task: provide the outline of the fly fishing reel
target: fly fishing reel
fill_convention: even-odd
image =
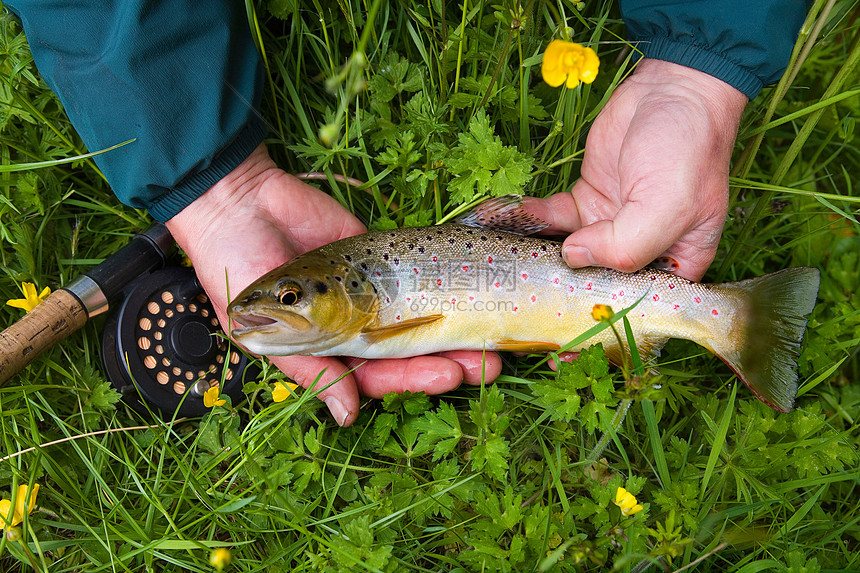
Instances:
[[[137,398],[141,397],[167,415],[198,416],[208,411],[203,402],[204,391],[217,386],[236,403],[241,397],[245,375],[256,376],[255,368],[249,369],[249,359],[227,340],[221,328],[213,307],[190,268],[173,267],[157,270],[141,277],[124,290],[126,294],[120,306],[107,318],[102,335],[102,357],[109,379],[130,405],[140,412],[146,410]]]

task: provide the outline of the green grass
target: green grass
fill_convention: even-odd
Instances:
[[[0,570],[90,571],[211,571],[208,554],[216,546],[230,549],[234,571],[642,571],[860,571],[860,474],[857,449],[860,414],[860,226],[857,222],[860,163],[856,119],[860,113],[856,1],[818,2],[799,42],[785,80],[749,104],[737,139],[729,220],[709,280],[746,278],[795,264],[821,268],[821,291],[800,361],[802,393],[792,414],[778,415],[754,399],[723,364],[691,343],[672,341],[662,355],[660,385],[609,367],[598,349],[555,374],[537,357],[508,357],[499,383],[434,397],[407,395],[366,402],[356,425],[340,430],[309,392],[277,405],[270,402],[271,368],[264,382],[248,386],[249,401],[217,408],[204,418],[171,423],[142,419],[107,393],[98,358],[100,319],[41,357],[0,390],[0,428],[5,456],[0,465],[0,494],[7,498],[18,484],[39,482],[38,508],[21,527],[21,541],[0,540]],[[577,179],[586,130],[613,89],[632,70],[617,7],[607,3],[531,2],[526,9],[475,2],[419,3],[270,1],[255,4],[251,20],[259,34],[268,72],[264,115],[271,125],[269,148],[285,170],[326,172],[327,190],[374,228],[437,223],[464,205],[511,187],[539,197],[565,190]],[[0,231],[3,243],[0,294],[17,299],[21,280],[58,288],[124,244],[149,221],[145,213],[119,205],[90,159],[29,170],[5,166],[65,160],[87,153],[57,102],[38,77],[17,23],[5,16],[0,19]],[[575,41],[597,45],[602,64],[596,83],[573,90],[553,90],[539,80],[540,53],[565,24]],[[491,189],[465,157],[478,146],[506,167]],[[619,485],[633,493],[646,510],[626,518],[612,502]],[[367,182],[360,190],[338,182],[341,175]],[[18,311],[5,306],[4,325],[19,317]]]

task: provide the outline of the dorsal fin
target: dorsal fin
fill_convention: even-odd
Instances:
[[[522,196],[510,194],[486,200],[474,208],[455,219],[456,222],[468,226],[509,232],[521,235],[528,235],[536,233],[546,228],[549,224],[524,210],[522,206]]]

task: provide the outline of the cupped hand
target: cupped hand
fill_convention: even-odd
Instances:
[[[365,227],[333,198],[278,169],[262,144],[239,166],[167,223],[167,228],[192,261],[201,284],[209,296],[222,324],[227,325],[228,286],[233,296],[266,272],[305,252],[336,240],[365,232]],[[485,360],[481,352],[457,351],[430,356],[384,360],[339,359],[328,357],[296,356],[271,357],[272,362],[290,378],[306,388],[322,388],[334,380],[341,379],[319,394],[340,426],[349,426],[357,417],[360,395],[378,398],[389,392],[424,391],[431,395],[456,388],[461,382],[480,383],[483,374],[486,381],[493,381],[501,370],[501,361],[497,354],[487,353]]]
[[[678,274],[693,281],[701,279],[714,258],[727,212],[729,165],[740,118],[748,99],[737,89],[705,73],[668,62],[647,59],[640,62],[635,73],[617,88],[589,130],[580,178],[570,192],[528,201],[526,208],[552,225],[547,231],[571,233],[564,242],[563,257],[571,267],[602,266],[632,273],[660,256],[670,256],[679,263]]]

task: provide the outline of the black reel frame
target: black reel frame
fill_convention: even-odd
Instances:
[[[206,294],[202,289],[192,269],[180,267],[168,267],[140,277],[124,289],[124,300],[108,317],[103,329],[101,355],[108,377],[130,406],[140,413],[146,413],[146,406],[139,401],[143,398],[167,416],[201,416],[208,410],[203,401],[203,393],[216,385],[236,403],[243,397],[242,389],[245,377],[257,378],[259,371],[241,351],[227,339]]]

